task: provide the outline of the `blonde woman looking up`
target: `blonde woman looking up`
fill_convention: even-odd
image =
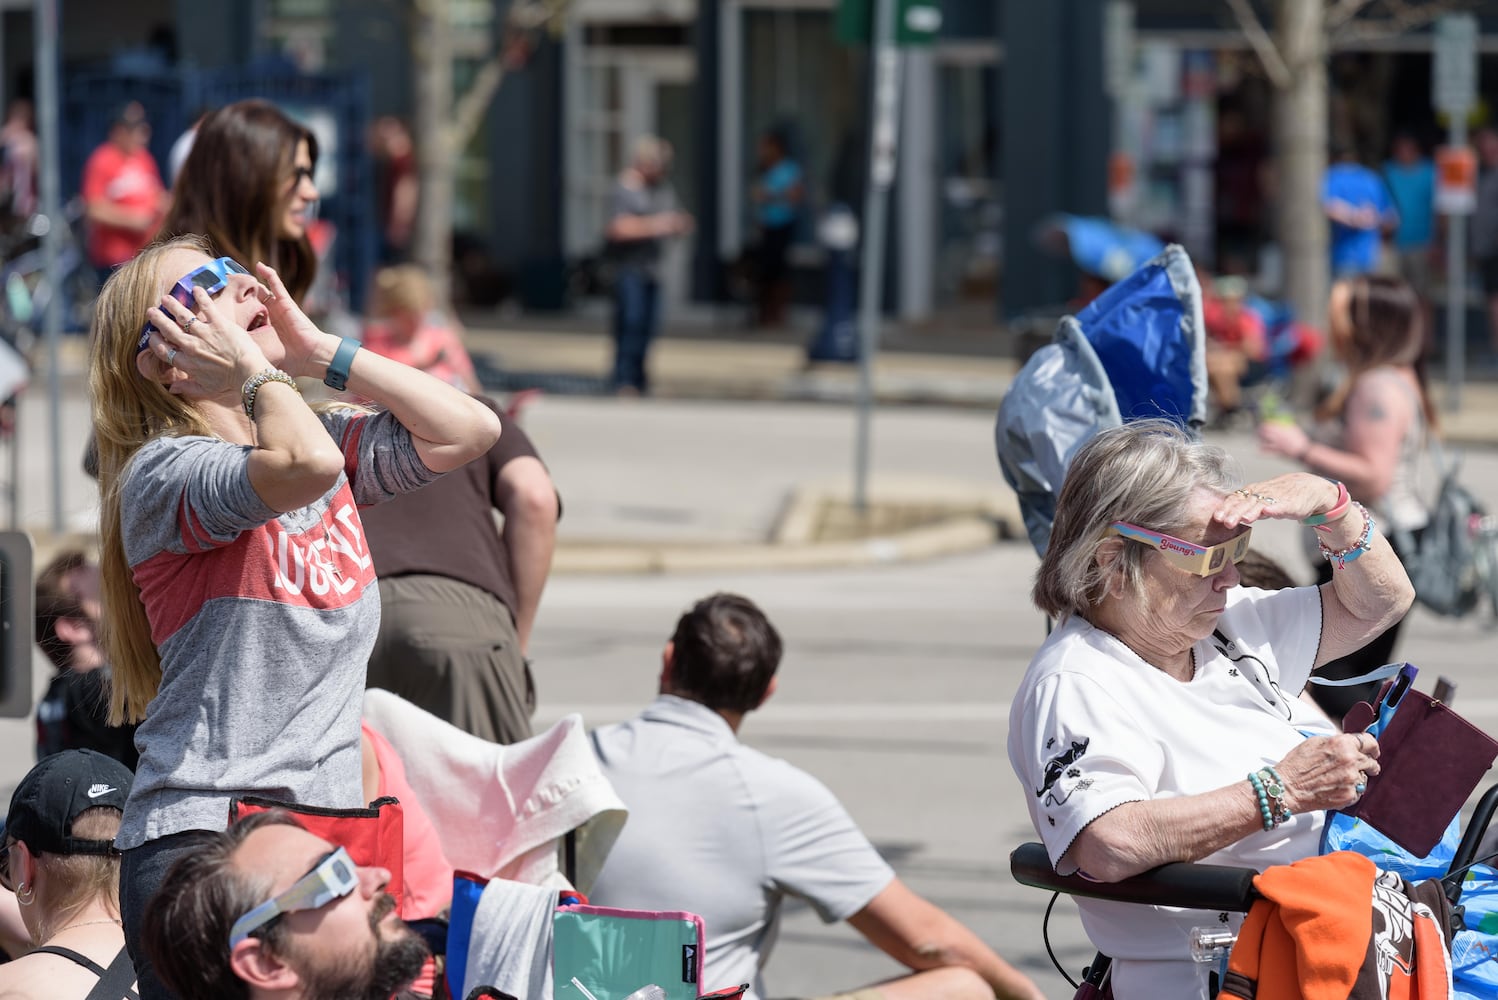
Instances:
[[[143,998],[166,996],[137,946],[144,908],[169,866],[190,847],[189,830],[223,831],[231,798],[248,794],[334,809],[361,806],[360,700],[379,618],[378,592],[357,509],[415,489],[483,454],[496,441],[500,426],[492,410],[438,380],[321,331],[300,311],[274,270],[260,263],[253,275],[232,258],[212,258],[201,240],[187,237],[151,247],[114,274],[97,300],[90,379],[100,467],[104,645],[113,667],[112,719],[137,721],[138,775],[121,826],[123,916]],[[316,412],[301,399],[294,377],[311,377],[375,402],[380,413],[335,406]]]

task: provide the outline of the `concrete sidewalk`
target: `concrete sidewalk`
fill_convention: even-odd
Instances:
[[[752,399],[803,402],[851,403],[857,398],[858,366],[852,363],[806,363],[802,344],[759,338],[747,332],[677,335],[668,330],[652,347],[650,363],[654,394],[663,398],[696,399]],[[881,351],[874,364],[874,398],[881,404],[916,404],[996,409],[1019,367],[1012,358],[992,354],[925,353],[907,350]],[[468,347],[504,372],[532,375],[561,375],[596,381],[600,391],[612,360],[612,341],[606,332],[578,329],[574,322],[549,329],[472,326],[467,331]],[[1446,386],[1440,376],[1433,376],[1433,394],[1441,406],[1443,437],[1459,447],[1498,446],[1498,381],[1471,378],[1462,387],[1460,411],[1445,410]],[[976,331],[974,343],[989,340],[986,331]],[[907,345],[919,336],[905,336]]]
[[[857,396],[858,365],[851,363],[806,363],[803,345],[758,338],[749,332],[711,337],[663,335],[652,346],[650,361],[653,394],[665,398],[706,399],[761,399],[802,402],[852,402]],[[881,403],[924,404],[995,408],[1018,366],[1008,358],[890,351],[880,355],[874,369],[875,396]],[[470,351],[505,372],[532,375],[563,375],[602,380],[612,364],[613,340],[604,333],[570,329],[536,330],[469,327],[466,338]]]

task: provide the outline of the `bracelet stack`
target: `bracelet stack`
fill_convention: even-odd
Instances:
[[[1286,793],[1283,781],[1274,767],[1266,767],[1248,775],[1248,779],[1254,791],[1259,807],[1264,831],[1271,831],[1290,819],[1292,815],[1286,803]]]
[[[293,377],[283,371],[275,369],[267,369],[249,377],[243,385],[241,391],[243,408],[248,417],[253,421],[255,400],[260,388],[268,382],[280,382],[290,386],[300,394],[300,389]]]
[[[1322,539],[1318,539],[1318,546],[1322,555],[1337,569],[1342,569],[1371,549],[1371,535],[1376,526],[1374,518],[1361,503],[1354,501],[1350,505],[1359,511],[1365,522],[1362,532],[1354,544],[1343,550],[1333,551]]]
[[[1302,525],[1316,528],[1323,531],[1330,530],[1328,526],[1332,523],[1344,517],[1350,509],[1352,503],[1348,490],[1342,482],[1336,480],[1336,485],[1338,490],[1336,502],[1331,509],[1324,513],[1311,515],[1301,520]]]

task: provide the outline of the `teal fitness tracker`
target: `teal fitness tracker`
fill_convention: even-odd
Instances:
[[[359,341],[345,337],[341,342],[328,366],[323,383],[336,391],[343,391],[347,385],[352,359],[361,346]]]

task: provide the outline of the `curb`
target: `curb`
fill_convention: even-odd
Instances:
[[[596,545],[559,546],[553,559],[552,574],[666,574],[671,573],[848,568],[926,559],[971,552],[986,548],[1005,536],[1001,524],[975,516],[955,517],[941,524],[854,542],[704,546],[641,545],[627,546]]]
[[[663,574],[683,572],[757,571],[846,568],[915,561],[979,551],[1001,541],[1026,537],[1016,496],[1007,489],[982,490],[969,484],[916,479],[881,481],[870,504],[915,504],[951,507],[953,512],[936,522],[863,539],[821,541],[816,537],[827,506],[849,504],[846,488],[815,484],[798,487],[787,500],[768,543],[705,545],[578,543],[559,542],[553,561],[552,574]]]

